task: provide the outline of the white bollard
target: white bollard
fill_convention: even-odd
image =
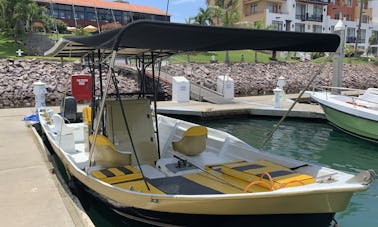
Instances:
[[[221,94],[223,94],[224,99],[230,100],[234,99],[234,80],[230,77],[227,75],[225,76],[218,76],[217,79],[217,89],[216,91]]]
[[[33,92],[35,95],[35,111],[37,112],[38,109],[42,107],[46,107],[45,99],[46,89],[46,84],[40,81],[33,83],[34,87],[33,88]]]
[[[190,82],[184,77],[178,76],[176,76],[172,78],[172,101],[177,102],[189,102],[190,100]]]
[[[283,90],[277,87],[273,90],[274,94],[274,108],[280,108],[280,104]]]

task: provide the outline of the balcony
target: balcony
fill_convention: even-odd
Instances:
[[[365,41],[365,38],[361,38],[357,40],[357,38],[355,37],[347,37],[346,39],[346,43],[356,43],[356,39],[357,41],[357,43],[365,43],[366,39]]]
[[[252,3],[257,2],[262,0],[243,0],[243,4],[244,4]],[[280,3],[285,2],[286,2],[286,0],[266,0],[269,2],[282,2]]]
[[[306,14],[302,14],[296,15],[296,19],[298,19],[304,21],[310,21],[319,22],[323,22],[323,15],[309,15],[307,12]]]
[[[329,2],[329,0],[298,0],[298,2],[309,3],[316,4],[327,5]]]

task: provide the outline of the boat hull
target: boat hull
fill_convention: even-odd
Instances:
[[[186,214],[171,212],[162,212],[143,209],[130,206],[120,206],[104,198],[96,192],[86,186],[76,179],[74,179],[75,185],[77,187],[89,194],[94,199],[96,199],[106,206],[113,210],[117,213],[129,219],[157,226],[201,226],[205,225],[216,226],[233,226],[250,225],[253,223],[259,225],[263,223],[263,226],[289,226],[296,227],[294,226],[319,227],[329,227],[333,220],[335,213],[331,212],[327,213],[289,214],[275,214],[253,215],[216,215],[194,214]]]
[[[324,105],[321,105],[325,113],[327,120],[338,127],[348,132],[361,137],[378,141],[378,122],[349,114]]]
[[[169,195],[163,196],[154,194],[138,193],[113,187],[88,175],[83,171],[73,166],[59,148],[52,143],[52,148],[61,160],[66,170],[71,176],[71,178],[77,179],[81,184],[95,192],[100,197],[119,208],[132,207],[136,209],[147,210],[151,212],[164,213],[179,213],[183,214],[208,215],[228,215],[232,216],[236,215],[252,215],[289,214],[287,215],[322,213],[335,213],[346,209],[354,191],[364,190],[362,188],[358,189],[352,187],[348,189],[338,190],[325,190],[305,192],[301,191],[289,193],[270,192],[266,193],[247,193],[230,196],[187,196]]]

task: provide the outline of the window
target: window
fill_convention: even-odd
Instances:
[[[320,33],[322,32],[322,26],[320,25],[313,25],[313,32]]]
[[[86,12],[85,15],[85,20],[96,21],[96,16],[94,12]]]
[[[253,14],[257,13],[257,4],[252,4],[250,9],[250,13]]]
[[[76,19],[84,20],[84,13],[82,12],[75,12],[76,16]]]
[[[306,10],[306,5],[299,3],[297,3],[296,12],[296,19],[303,20],[305,20]]]
[[[369,23],[369,17],[366,15],[362,15],[362,23]]]
[[[298,32],[305,32],[305,25],[301,23],[296,23],[295,26],[295,31]]]
[[[354,43],[356,41],[356,37],[355,28],[348,27],[347,30],[347,43]]]
[[[323,6],[319,5],[314,5],[313,13],[314,14],[307,19],[309,20],[321,22],[323,21]]]
[[[272,24],[274,28],[274,30],[279,30],[279,31],[283,30],[283,22],[282,21],[278,21],[274,20],[273,19]]]
[[[366,37],[366,29],[361,29],[360,32],[360,34],[358,42],[361,43],[365,43]]]
[[[322,15],[323,9],[322,11],[323,7],[324,6],[318,5],[314,5],[314,9],[313,12],[316,17],[321,17]]]
[[[279,5],[276,3],[267,3],[267,7],[269,12],[272,13],[279,13]]]
[[[352,6],[352,0],[345,0],[345,4],[348,6]]]
[[[348,15],[345,15],[346,20],[348,21],[352,21],[351,15],[347,14]]]

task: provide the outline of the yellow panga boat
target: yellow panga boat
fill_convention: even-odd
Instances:
[[[121,96],[112,69],[117,53],[138,60],[142,79],[148,65],[154,66],[155,61],[174,54],[189,51],[240,49],[260,49],[298,51],[334,51],[340,42],[338,36],[330,34],[300,33],[214,27],[145,21],[139,21],[122,28],[89,37],[67,37],[59,41],[47,54],[53,56],[62,56],[81,57],[89,53],[111,53],[104,95],[92,101],[90,107],[84,107],[82,120],[71,124],[64,118],[66,109],[60,114],[55,113],[49,108],[39,108],[38,113],[43,132],[51,146],[64,165],[72,180],[103,201],[112,209],[128,218],[132,218],[156,225],[195,226],[203,225],[222,226],[235,226],[241,224],[264,226],[329,226],[336,212],[346,209],[353,193],[367,189],[374,180],[373,172],[365,171],[355,175],[268,153],[253,147],[225,132],[157,114],[155,102],[151,105],[151,99],[147,94],[144,83],[140,83],[141,93]],[[108,89],[112,80],[116,89],[116,98],[107,98]],[[96,89],[92,92],[96,97]]]

